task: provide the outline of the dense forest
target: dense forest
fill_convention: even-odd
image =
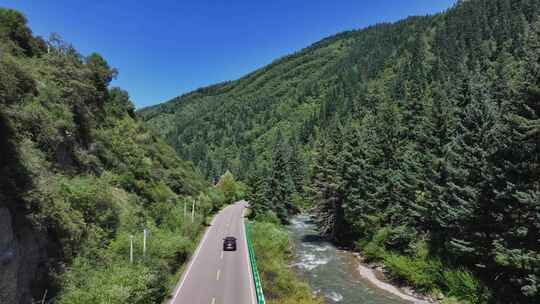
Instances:
[[[298,209],[310,207],[323,234],[336,242],[357,248],[367,259],[384,262],[392,278],[431,293],[442,293],[457,300],[472,303],[540,303],[540,2],[535,0],[462,0],[445,12],[431,16],[411,17],[393,24],[380,24],[360,30],[341,33],[277,61],[238,80],[200,89],[162,104],[141,110],[138,114],[153,128],[159,131],[181,156],[192,161],[207,178],[215,178],[227,169],[250,184],[255,215],[261,218],[278,217],[283,223]]]
[[[160,303],[175,283],[178,270],[192,252],[208,215],[234,199],[240,189],[230,174],[225,174],[218,187],[212,187],[197,173],[192,164],[180,160],[173,149],[137,119],[127,92],[108,86],[117,73],[99,54],[82,55],[54,34],[47,39],[33,36],[24,16],[18,12],[0,8],[0,303]],[[148,253],[142,257],[142,229],[149,230]],[[129,235],[134,235],[134,262],[129,261]],[[194,201],[196,208],[195,217],[185,218],[185,205],[193,206]]]

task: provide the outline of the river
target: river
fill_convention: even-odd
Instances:
[[[315,225],[308,215],[298,215],[291,220],[291,224],[286,226],[295,245],[295,255],[294,267],[298,274],[307,281],[315,292],[326,299],[327,304],[402,304],[409,303],[387,292],[375,287],[360,276],[358,270],[359,260],[350,252],[340,250],[319,236]]]

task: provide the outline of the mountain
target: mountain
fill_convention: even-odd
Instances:
[[[54,34],[48,40],[32,35],[24,16],[16,11],[0,8],[0,303],[134,303],[159,303],[167,295],[171,280],[194,248],[205,217],[213,206],[217,208],[224,198],[199,175],[191,164],[178,158],[174,150],[158,136],[146,128],[136,116],[127,93],[119,88],[108,88],[116,72],[99,54],[84,56]],[[197,196],[197,215],[194,220],[183,220],[183,207]],[[142,259],[142,230],[150,230],[147,256]],[[129,263],[129,235],[134,235],[135,249],[134,264]]]
[[[355,45],[362,44],[374,47],[366,48],[367,53],[357,60],[362,67],[374,72],[383,62],[377,57],[382,53],[390,54],[396,51],[397,43],[378,33],[393,31],[392,25],[380,25],[367,30],[357,39],[358,33],[354,32],[344,33],[322,41],[293,55],[281,59],[238,80],[200,89],[176,98],[166,103],[142,109],[137,113],[145,122],[165,136],[168,142],[174,146],[181,155],[191,160],[210,178],[229,168],[235,175],[246,177],[244,166],[249,166],[258,158],[267,158],[278,128],[285,131],[288,137],[304,135],[303,140],[307,143],[319,121],[321,115],[331,116],[337,105],[334,101],[335,94],[340,94],[339,90],[346,91],[340,70],[345,68]],[[380,38],[384,38],[383,45],[376,45]],[[328,108],[325,113],[320,113],[323,106]]]
[[[255,216],[262,218],[277,216],[284,222],[299,208],[311,206],[322,233],[335,241],[358,249],[369,259],[384,263],[391,277],[429,293],[439,293],[472,303],[538,303],[540,299],[540,219],[538,215],[540,196],[540,130],[540,2],[535,0],[469,0],[459,2],[446,12],[430,16],[413,17],[391,24],[380,24],[360,30],[341,33],[281,59],[238,80],[200,89],[159,105],[143,109],[137,113],[150,127],[163,135],[181,157],[191,160],[205,176],[212,178],[228,170],[250,183]]]

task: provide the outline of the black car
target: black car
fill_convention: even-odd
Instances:
[[[236,245],[236,238],[231,236],[224,238],[223,246],[223,250],[226,251],[236,251],[237,246]]]

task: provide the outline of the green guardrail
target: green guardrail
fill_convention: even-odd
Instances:
[[[265,304],[265,301],[261,282],[256,263],[255,254],[253,249],[253,245],[251,237],[251,228],[249,223],[245,221],[246,241],[247,239],[249,257],[253,276],[257,300],[257,304]]]

